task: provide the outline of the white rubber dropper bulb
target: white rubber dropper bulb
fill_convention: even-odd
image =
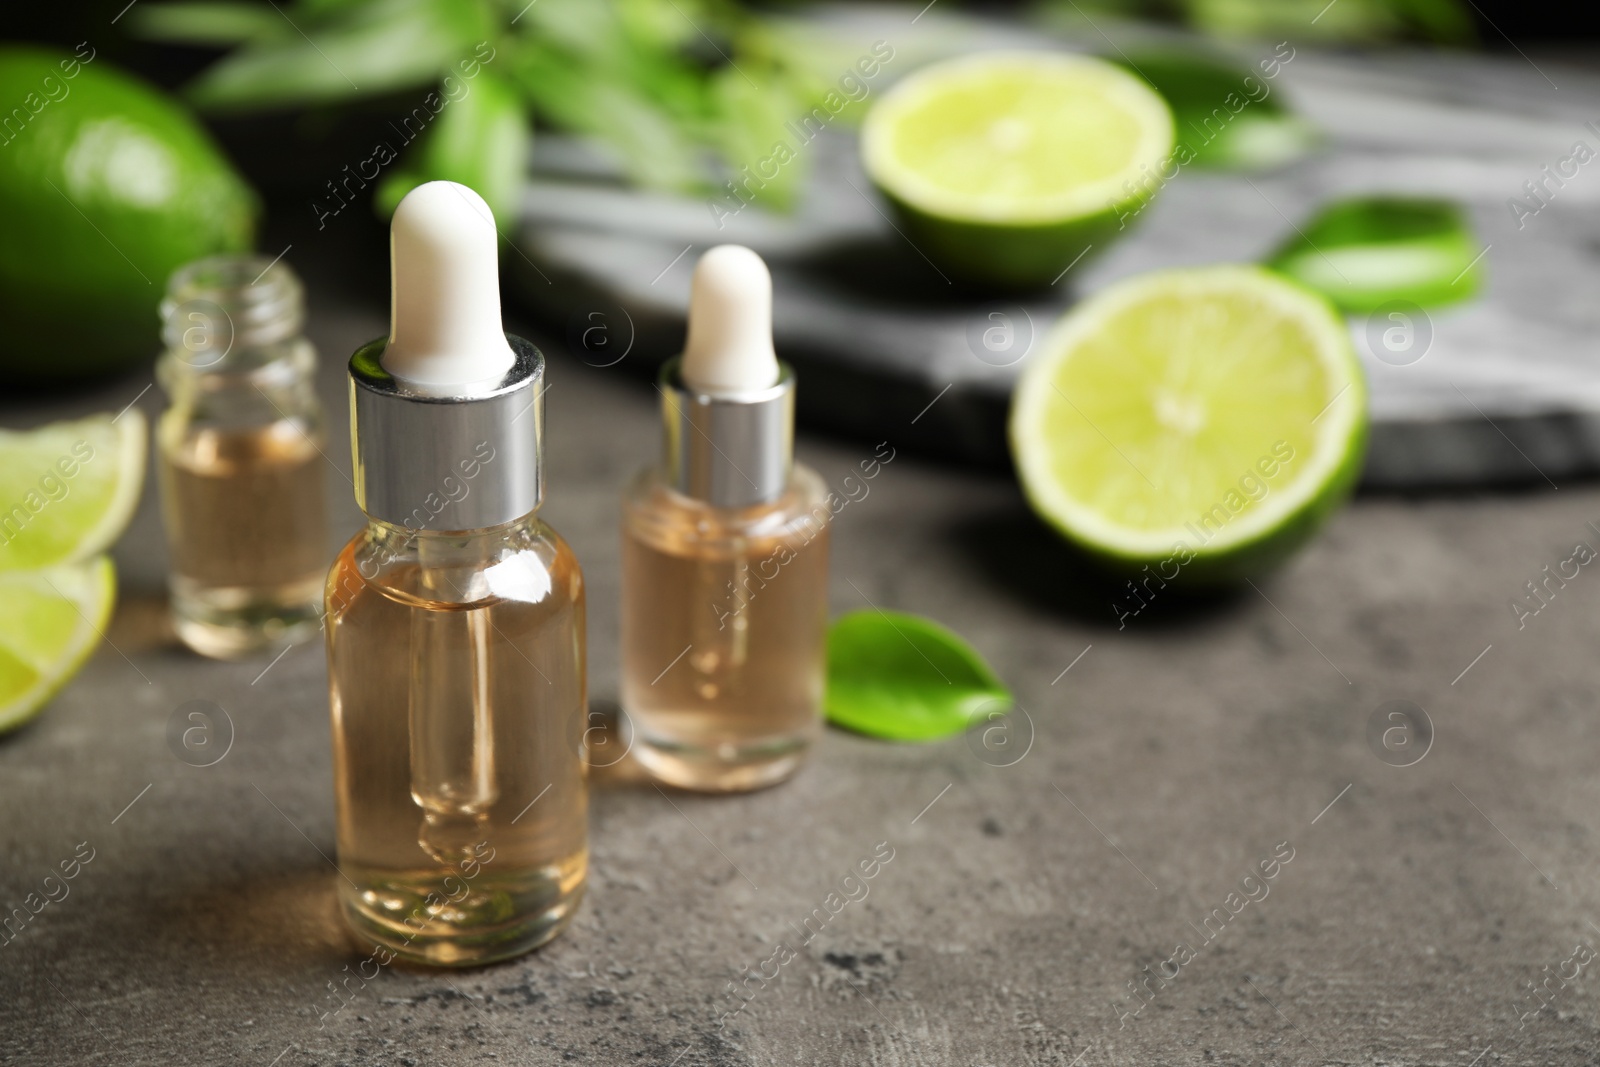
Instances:
[[[516,361],[502,328],[499,285],[497,233],[492,213],[485,201],[469,187],[449,181],[432,181],[414,188],[398,205],[391,224],[392,329],[380,364],[389,374],[411,385],[436,388],[460,386],[502,378]]]
[[[693,275],[688,316],[688,331],[681,371],[683,382],[693,391],[715,395],[747,393],[764,390],[778,382],[779,369],[772,341],[772,284],[770,272],[760,256],[744,246],[722,244],[701,256]]]

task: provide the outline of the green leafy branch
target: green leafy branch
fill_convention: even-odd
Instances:
[[[438,93],[437,117],[378,192],[379,209],[388,209],[416,182],[446,177],[475,187],[498,213],[511,211],[523,175],[535,122],[593,137],[611,147],[629,178],[648,187],[703,193],[721,176],[768,154],[785,124],[817,105],[852,57],[815,32],[749,12],[730,0],[308,0],[280,4],[239,0],[140,4],[132,14],[135,33],[150,39],[230,50],[187,87],[188,98],[203,111],[220,114],[327,107],[433,86]],[[756,193],[771,208],[792,204],[804,164],[787,168]]]

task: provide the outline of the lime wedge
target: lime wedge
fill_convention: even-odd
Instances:
[[[1010,423],[1011,445],[1024,489],[1034,508],[1071,541],[1120,571],[1149,568],[1162,579],[1203,583],[1237,579],[1280,561],[1309,537],[1352,488],[1359,474],[1366,435],[1365,386],[1346,324],[1323,297],[1260,267],[1227,265],[1151,273],[1123,281],[1079,305],[1062,319],[1027,365],[1015,393]]]
[[[1173,147],[1173,120],[1163,98],[1141,79],[1105,61],[1078,55],[1000,52],[967,56],[927,67],[897,84],[868,114],[862,133],[862,160],[869,175],[898,210],[910,241],[946,273],[989,285],[1047,285],[1089,249],[1103,249],[1125,229],[1162,184]]]
[[[0,733],[30,720],[83,663],[95,647],[111,615],[115,599],[115,577],[111,560],[103,555],[85,563],[59,566],[26,572],[0,572],[0,602],[7,606],[0,614]]]
[[[124,530],[138,501],[144,472],[147,435],[145,419],[136,408],[129,408],[118,417],[101,415],[22,432],[0,431],[0,572],[49,566],[85,559],[106,549]]]

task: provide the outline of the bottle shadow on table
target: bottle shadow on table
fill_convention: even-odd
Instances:
[[[1152,571],[1135,580],[1127,575],[1115,575],[1049,528],[1020,501],[972,514],[948,528],[947,537],[967,565],[1028,607],[1115,631],[1126,629],[1184,629],[1242,611],[1250,587],[1186,588],[1181,570],[1175,578],[1164,582]]]
[[[113,909],[103,909],[108,928],[103,935],[108,942],[124,944],[123,956],[142,958],[150,971],[191,974],[206,961],[218,971],[259,980],[263,974],[276,974],[293,980],[312,978],[308,990],[320,989],[323,977],[337,979],[344,964],[361,956],[341,920],[334,886],[339,873],[313,853],[308,860],[288,852],[278,856],[229,864],[231,869],[184,877],[182,886],[168,888],[169,872],[152,872],[146,884],[152,888]],[[143,931],[136,954],[128,939],[128,929]],[[143,914],[127,915],[124,909]]]
[[[619,702],[611,697],[591,697],[589,701],[588,724],[584,737],[588,782],[592,788],[610,791],[653,792],[653,778],[632,753],[633,738]]]

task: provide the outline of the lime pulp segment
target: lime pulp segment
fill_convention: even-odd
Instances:
[[[1148,85],[1119,68],[1090,57],[1043,53],[985,53],[932,66],[902,81],[869,115],[862,139],[867,168],[881,185],[916,209],[942,218],[1012,224],[1049,223],[1105,211],[1109,206],[1140,198],[1139,186],[1173,148],[1173,124],[1165,102]]]
[[[1019,382],[1012,418],[1013,447],[1025,487],[1036,507],[1071,536],[1121,558],[1156,558],[1183,544],[1199,555],[1214,554],[1270,535],[1316,498],[1348,464],[1363,435],[1365,390],[1346,326],[1324,299],[1259,268],[1227,266],[1160,272],[1125,281],[1085,302],[1063,319]]]
[[[126,526],[139,499],[145,464],[146,424],[141,412],[131,407],[119,416],[101,415],[20,432],[0,431],[0,572],[48,566],[84,559],[108,548]]]
[[[0,731],[8,730],[30,719],[63,684],[72,676],[94,648],[110,616],[115,598],[115,579],[111,561],[104,555],[88,562],[24,572],[0,572],[0,600],[7,608],[0,616]]]

